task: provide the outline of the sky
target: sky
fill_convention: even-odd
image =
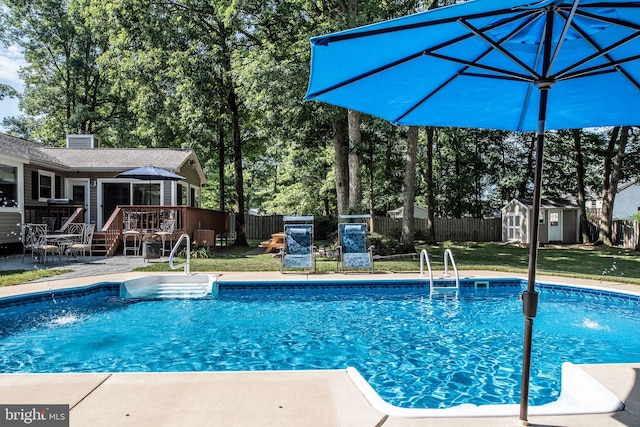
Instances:
[[[21,50],[17,45],[6,47],[0,43],[0,83],[6,84],[11,86],[20,93],[23,91],[23,83],[18,74],[18,69],[25,64],[24,56]],[[0,101],[0,123],[6,117],[19,115],[18,103],[17,99],[6,98]],[[0,131],[4,130],[0,124]]]

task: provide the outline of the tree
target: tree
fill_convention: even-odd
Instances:
[[[619,182],[622,175],[622,168],[625,155],[625,151],[629,138],[630,126],[625,126],[621,127],[617,126],[612,129],[607,150],[608,155],[605,155],[603,179],[602,207],[600,223],[599,241],[608,246],[613,246],[612,236],[613,206]]]
[[[587,217],[586,206],[585,175],[584,155],[582,151],[581,134],[580,128],[571,130],[574,143],[576,167],[577,193],[577,201],[579,208],[579,219],[581,239],[583,243],[590,243],[589,225]]]
[[[434,244],[436,243],[435,226],[435,204],[434,189],[433,164],[433,156],[434,138],[435,132],[433,127],[426,127],[427,145],[427,163],[426,180],[427,202],[428,212],[426,238],[427,243]]]
[[[362,201],[362,169],[361,148],[362,140],[360,126],[360,113],[352,110],[348,110],[348,131],[349,135],[348,168],[349,173],[348,176],[349,183],[348,192],[348,206],[352,209],[357,209],[361,207]]]
[[[86,19],[85,11],[88,6],[88,0],[5,0],[8,16],[7,23],[12,27],[8,30],[10,39],[24,48],[27,64],[21,71],[25,86],[21,107],[29,116],[42,116],[34,133],[37,138],[54,145],[62,142],[67,133],[95,133],[112,110],[112,100],[108,95],[109,86],[103,77],[96,60],[107,47],[101,34],[92,31]]]
[[[418,127],[409,127],[407,134],[406,155],[405,176],[403,190],[403,213],[402,222],[401,245],[406,253],[415,252],[414,240],[415,230],[414,208],[415,204],[416,161],[418,141]]]
[[[17,98],[19,95],[17,91],[9,85],[3,84],[0,83],[0,101],[4,99],[5,97],[12,98]]]

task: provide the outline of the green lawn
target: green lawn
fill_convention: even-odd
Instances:
[[[601,246],[563,247],[540,247],[538,254],[538,272],[551,275],[608,280],[640,284],[640,252],[616,248],[609,248]],[[418,245],[417,250],[426,249],[430,255],[432,269],[443,270],[443,257],[445,249],[451,249],[457,266],[459,270],[482,270],[526,273],[528,268],[529,248],[493,243],[456,243],[446,242],[437,246]],[[191,271],[279,271],[280,260],[269,254],[246,254],[249,248],[217,248],[213,258],[191,258]],[[374,269],[384,271],[419,271],[419,257],[385,260],[376,260]],[[318,257],[317,262],[317,271],[335,271],[337,262],[328,258]],[[143,269],[145,271],[167,271],[167,264],[154,263]],[[254,248],[258,242],[250,242]]]
[[[593,279],[603,279],[640,285],[640,252],[616,248],[584,246],[580,247],[561,247],[554,246],[540,248],[538,258],[538,272],[542,274]],[[482,270],[511,272],[527,274],[529,249],[525,247],[493,243],[456,243],[446,242],[437,246],[418,245],[417,250],[425,249],[429,252],[432,268],[437,271],[443,270],[443,254],[446,249],[452,250],[458,270]],[[280,259],[270,254],[247,254],[251,249],[257,247],[259,241],[250,241],[251,247],[229,247],[217,248],[212,258],[202,258],[202,252],[197,252],[191,260],[191,272],[206,271],[279,271]],[[412,272],[419,272],[419,258],[417,256],[398,259],[380,260],[375,261],[375,269],[379,271]],[[27,272],[0,272],[0,286],[12,285],[60,273],[52,270],[39,270]],[[317,263],[317,271],[335,271],[337,261],[319,256]],[[168,262],[153,262],[138,271],[169,271]],[[319,245],[330,246],[330,242],[315,242]],[[175,259],[176,264],[183,260]]]

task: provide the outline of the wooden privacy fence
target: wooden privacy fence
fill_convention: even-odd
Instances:
[[[640,250],[640,223],[638,222],[625,220],[614,220],[612,223],[612,245],[636,250]],[[597,241],[599,237],[600,227],[599,222],[589,223],[589,231],[591,242]]]
[[[459,241],[492,242],[501,241],[502,237],[501,218],[482,219],[478,218],[435,218],[434,225],[437,241]],[[395,230],[401,229],[402,223],[402,219],[395,219],[387,217],[374,217],[374,230],[378,233],[385,235],[393,234]],[[427,219],[415,219],[415,231],[427,232]]]
[[[502,235],[500,218],[487,219],[467,218],[435,218],[436,241],[467,241],[488,242],[501,241]],[[254,216],[246,214],[245,219],[245,231],[247,239],[267,239],[274,233],[282,232],[284,228],[283,215]],[[395,235],[401,227],[401,220],[387,217],[373,217],[373,231],[383,235]],[[427,226],[427,221],[423,219],[415,219],[415,231],[426,232]],[[320,218],[316,217],[316,224]],[[232,217],[231,224],[235,223]]]
[[[617,220],[612,223],[612,243],[616,246],[620,246],[625,248],[637,250],[640,249],[639,239],[640,231],[640,223],[633,221]]]

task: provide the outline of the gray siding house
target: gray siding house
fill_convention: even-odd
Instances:
[[[34,217],[38,209],[56,204],[70,204],[84,207],[84,222],[95,222],[98,230],[102,227],[118,205],[185,206],[197,208],[201,207],[201,188],[206,179],[200,163],[192,149],[146,149],[100,148],[97,140],[91,135],[68,135],[66,148],[54,148],[0,133],[0,245],[20,242],[22,225],[26,222],[34,222],[40,219]],[[175,181],[145,181],[115,177],[119,173],[145,165],[152,165],[183,176],[185,180]]]
[[[573,202],[563,199],[541,199],[540,216],[537,221],[539,228],[539,241],[544,244],[553,242],[564,243],[578,243],[580,238],[579,233],[579,207]],[[502,241],[530,244],[530,231],[535,224],[532,214],[533,205],[531,199],[514,199],[502,208]]]

